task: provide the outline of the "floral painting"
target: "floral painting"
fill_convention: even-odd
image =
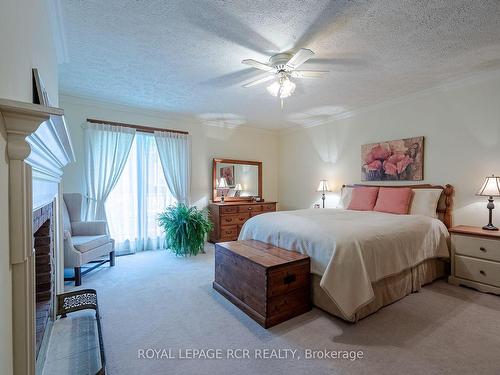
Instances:
[[[410,138],[376,143],[372,144],[362,145],[361,149],[362,171],[362,181],[368,181],[401,180],[408,180],[412,181],[423,180],[423,165],[424,137]]]
[[[223,167],[220,168],[220,177],[226,179],[226,182],[229,187],[234,187],[235,183],[234,182],[234,164],[233,166],[229,166]]]

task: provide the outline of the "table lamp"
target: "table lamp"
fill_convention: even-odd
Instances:
[[[493,197],[500,197],[500,177],[492,175],[491,177],[486,177],[485,181],[481,188],[476,195],[483,196],[488,196],[488,203],[487,207],[489,211],[489,223],[482,228],[485,230],[493,230],[495,231],[500,230],[492,224],[492,211],[494,208],[494,201]]]
[[[224,202],[224,188],[225,190],[228,186],[225,178],[221,177],[219,181],[217,187],[218,190],[221,190],[221,202]]]
[[[236,184],[234,188],[235,192],[235,196],[238,197],[240,196],[240,192],[244,189],[242,189],[242,185],[238,183],[239,184]]]
[[[322,192],[322,207],[325,208],[325,193],[330,191],[328,184],[328,180],[320,180],[320,182],[317,190],[318,192]]]

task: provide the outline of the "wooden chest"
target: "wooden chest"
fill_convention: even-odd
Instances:
[[[286,250],[261,242],[253,240],[216,243],[215,254],[215,280],[212,287],[265,328],[273,326],[310,310],[311,306],[310,295],[310,260],[308,256]]]
[[[242,226],[251,217],[264,213],[276,211],[276,202],[250,202],[243,201],[241,202],[214,203],[209,204],[208,208],[210,213],[210,217],[214,225],[214,227],[210,235],[209,240],[214,243],[224,241],[233,241],[237,239]]]

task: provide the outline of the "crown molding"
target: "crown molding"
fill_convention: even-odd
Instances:
[[[287,135],[302,130],[325,125],[337,121],[350,118],[377,110],[390,108],[396,105],[409,102],[423,98],[433,94],[447,92],[481,83],[488,81],[500,79],[500,70],[491,71],[471,74],[456,80],[447,82],[425,89],[412,93],[370,105],[360,107],[347,111],[342,112],[331,116],[331,118],[323,123],[307,126],[295,125],[279,130],[279,135]]]
[[[173,112],[157,110],[158,109],[150,109],[143,107],[127,105],[117,101],[107,100],[81,95],[77,95],[59,90],[59,98],[61,102],[78,105],[83,105],[107,110],[111,109],[115,111],[132,114],[138,114],[159,119],[184,120],[195,119],[195,117],[184,114]]]
[[[165,120],[169,121],[168,126],[174,129],[178,128],[178,123],[202,126],[212,128],[224,128],[229,131],[246,130],[275,135],[279,133],[279,129],[270,129],[243,124],[235,126],[212,125],[204,122],[204,120],[193,114],[164,111],[135,106],[128,105],[114,101],[104,100],[94,98],[87,96],[77,95],[60,90],[59,98],[61,107],[64,107],[64,103],[76,105],[81,105],[119,112]],[[181,131],[186,129],[177,129]]]

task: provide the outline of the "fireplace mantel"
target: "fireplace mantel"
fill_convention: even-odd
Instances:
[[[58,257],[56,269],[61,279],[63,270],[62,241],[62,227],[60,205],[62,193],[60,184],[63,173],[63,167],[75,159],[69,135],[64,120],[62,109],[4,99],[0,99],[0,111],[7,134],[7,154],[9,161],[9,234],[10,262],[12,266],[13,329],[14,373],[18,375],[35,375],[35,298],[32,218],[33,210],[55,201],[54,219],[56,243]],[[61,293],[62,280],[57,287]]]

